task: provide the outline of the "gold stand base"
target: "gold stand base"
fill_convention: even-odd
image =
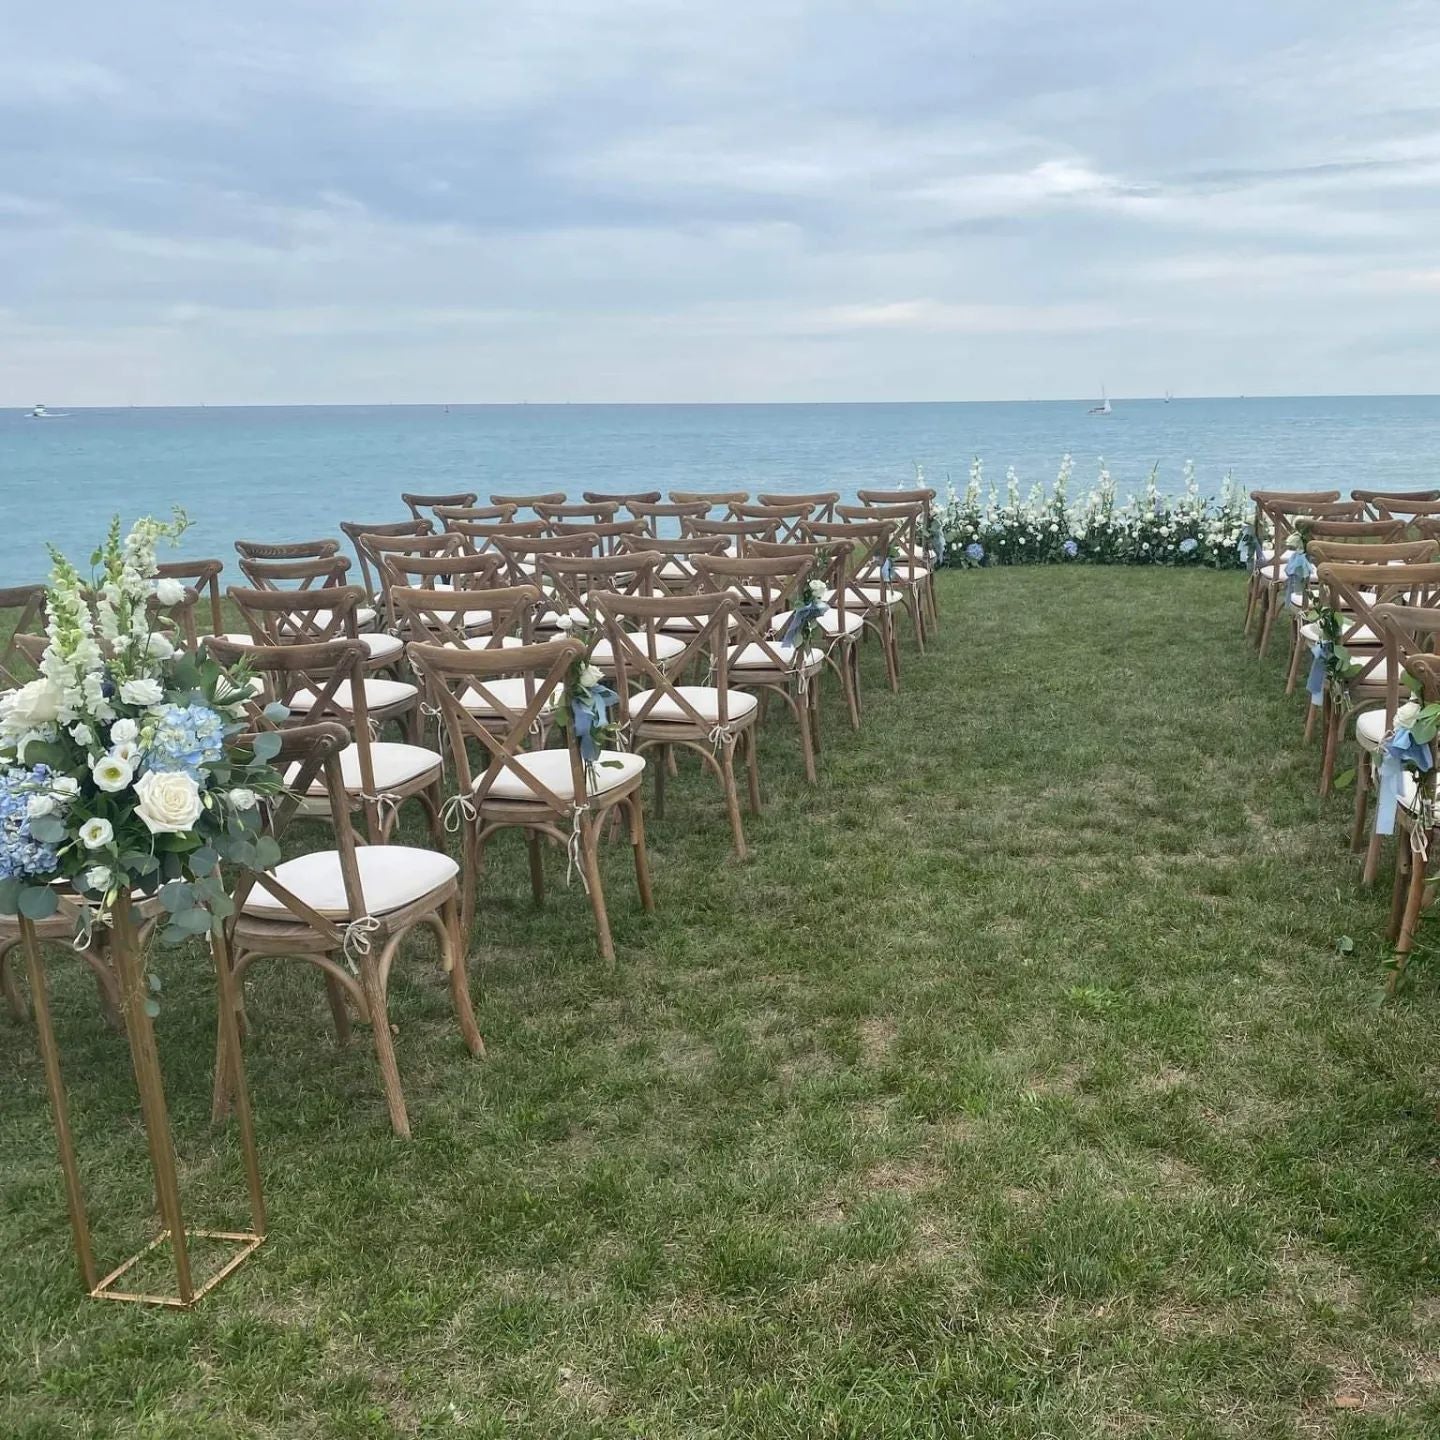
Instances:
[[[217,1272],[198,1287],[188,1301],[178,1296],[166,1296],[112,1289],[114,1283],[158,1248],[170,1241],[170,1232],[164,1229],[147,1246],[125,1261],[97,1283],[89,1293],[91,1298],[123,1302],[141,1303],[179,1309],[189,1309],[230,1275],[263,1243],[265,1237],[254,1233],[187,1229],[185,1236],[187,1243],[199,1239],[223,1242],[242,1247]]]

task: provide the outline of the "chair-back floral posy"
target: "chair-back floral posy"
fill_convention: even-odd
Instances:
[[[82,928],[102,919],[121,891],[158,894],[169,919],[163,937],[172,941],[206,933],[233,910],[220,870],[222,859],[261,869],[279,859],[274,841],[262,833],[262,801],[282,789],[280,776],[268,763],[280,737],[259,734],[250,748],[239,748],[233,738],[250,728],[244,716],[250,677],[178,646],[164,610],[184,602],[187,592],[178,580],[157,577],[156,545],[177,539],[188,523],[179,510],[171,522],[141,518],[123,539],[117,518],[93,556],[89,578],[55,550],[46,600],[47,628],[39,678],[0,698],[0,911],[39,920],[56,913],[62,881],[86,902],[80,909]]]
[[[555,714],[554,723],[559,730],[572,732],[582,761],[589,773],[599,764],[618,766],[618,761],[601,761],[601,751],[622,749],[620,729],[615,717],[619,696],[605,681],[603,673],[589,658],[595,627],[568,615],[561,615],[556,623],[560,630],[586,646],[586,650],[574,660],[567,674],[562,704]]]

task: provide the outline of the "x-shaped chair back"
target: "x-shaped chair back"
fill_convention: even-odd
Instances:
[[[318,538],[311,540],[281,543],[236,540],[233,545],[242,560],[300,560],[324,558],[337,554],[340,548],[340,541],[330,538]]]
[[[438,507],[466,507],[473,506],[478,498],[476,492],[456,492],[445,494],[429,494],[402,492],[400,499],[407,507],[416,521],[437,519],[435,512]]]
[[[871,518],[868,522],[841,520],[831,523],[817,521],[809,522],[805,528],[806,538],[812,543],[843,546],[849,551],[849,564],[842,564],[832,582],[838,607],[851,609],[863,614],[882,608],[888,603],[892,581],[887,578],[885,562],[895,544],[896,526],[892,520]],[[874,516],[876,512],[864,509],[863,514]],[[865,592],[879,591],[878,597]]]
[[[734,550],[737,555],[745,554],[750,542],[754,540],[772,541],[776,538],[777,522],[774,518],[743,520],[715,520],[695,518],[682,521],[682,538],[693,537],[704,539],[719,537],[724,539]]]
[[[33,659],[20,642],[26,636],[37,636],[44,642],[46,586],[39,584],[0,588],[0,611],[8,628],[4,646],[0,653],[0,680],[5,688],[17,688],[35,677]]]
[[[230,587],[226,595],[238,608],[257,643],[277,646],[358,639],[357,611],[364,594],[358,586],[328,585],[323,587],[290,590]]]
[[[779,612],[793,609],[803,602],[800,590],[811,569],[809,556],[760,558],[698,557],[695,564],[705,590],[730,595],[735,603],[735,621],[728,647],[732,656],[746,655],[746,669],[762,668],[783,671],[790,667],[793,655],[782,646],[780,637],[774,634],[774,618]]]
[[[453,522],[509,524],[515,520],[517,507],[513,505],[471,505],[466,506],[437,506],[434,513],[437,520],[447,529],[454,529]]]
[[[641,492],[609,493],[586,490],[582,492],[582,499],[589,503],[611,503],[628,508],[637,503],[642,504],[659,502],[663,497],[659,490]]]
[[[1320,562],[1318,575],[1323,601],[1342,615],[1342,627],[1339,639],[1358,668],[1344,681],[1351,691],[1386,688],[1386,654],[1380,638],[1383,630],[1375,612],[1380,605],[1426,608],[1440,607],[1440,563],[1339,563],[1327,559]]]
[[[528,583],[543,557],[554,555],[586,556],[600,554],[600,540],[593,530],[586,530],[578,534],[556,537],[548,534],[534,537],[498,536],[494,541],[494,546],[505,559],[511,585]]]
[[[571,503],[556,504],[537,499],[533,507],[536,516],[551,523],[553,529],[556,522],[589,522],[590,526],[602,525],[617,519],[620,507],[617,502]]]
[[[553,491],[535,494],[490,495],[490,503],[494,506],[513,506],[517,511],[529,510],[534,514],[538,514],[536,507],[540,505],[564,505],[568,498],[564,491]]]
[[[835,504],[825,505],[812,503],[805,497],[793,497],[784,503],[765,503],[737,504],[732,511],[736,522],[763,523],[769,526],[768,533],[754,538],[774,543],[797,539],[803,534],[803,527],[810,519],[833,518]]]
[[[683,532],[687,521],[707,518],[711,507],[704,501],[663,503],[658,501],[632,502],[627,507],[633,517],[642,524],[649,535],[659,539],[664,533],[672,536]]]
[[[179,580],[197,595],[197,607],[201,600],[208,602],[208,634],[224,633],[224,621],[219,578],[225,566],[220,559],[202,559],[171,561],[157,564],[156,571],[157,578],[169,578]],[[197,618],[195,622],[197,630],[201,627]]]
[[[649,549],[617,556],[576,556],[555,554],[541,557],[538,562],[539,576],[549,594],[548,607],[562,616],[570,611],[580,611],[593,623],[595,616],[594,596],[604,592],[648,596],[655,594],[654,571],[664,557]]]
[[[755,498],[759,505],[769,507],[789,507],[808,506],[811,510],[808,518],[829,521],[835,519],[834,510],[840,499],[840,491],[817,492],[787,494],[781,493],[758,493]]]
[[[662,539],[646,536],[622,540],[622,555],[649,553],[659,556],[655,579],[661,590],[680,594],[699,588],[699,579],[694,567],[694,558],[700,555],[717,555],[726,553],[727,542],[723,537]]]
[[[1381,506],[1386,502],[1392,502],[1399,506],[1403,506],[1413,501],[1428,502],[1440,500],[1440,490],[1433,489],[1427,490],[1408,491],[1361,489],[1356,488],[1350,492],[1351,499],[1364,504],[1370,512],[1377,515],[1381,514]]]
[[[671,490],[668,495],[669,501],[676,504],[691,504],[702,503],[707,506],[707,511],[720,510],[723,518],[731,518],[731,510],[734,505],[746,503],[750,500],[750,493],[746,491],[703,491]]]
[[[370,523],[358,522],[340,522],[340,528],[350,541],[359,562],[361,583],[369,600],[374,604],[382,581],[379,548],[382,544],[393,540],[410,541],[433,535],[434,526],[427,518],[409,521]]]
[[[644,539],[648,533],[640,520],[629,519],[589,524],[561,521],[552,522],[552,531],[555,538],[561,539],[583,534],[594,538],[597,543],[597,554],[604,556],[620,554],[622,541],[635,538]]]
[[[483,589],[439,589],[397,586],[391,591],[398,621],[412,638],[409,651],[420,645],[432,647],[504,649],[506,656],[516,653],[519,647],[505,647],[505,639],[517,639],[529,645],[533,618],[544,594],[535,584]],[[488,628],[482,636],[470,638],[471,618],[478,614],[488,615]]]
[[[540,539],[549,538],[549,524],[542,520],[520,521],[514,520],[480,521],[446,518],[447,529],[461,537],[466,549],[473,553],[498,551],[497,543],[501,538],[519,540],[527,538]]]

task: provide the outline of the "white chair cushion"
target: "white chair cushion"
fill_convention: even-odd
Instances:
[[[388,845],[357,846],[356,856],[365,908],[370,915],[378,916],[400,909],[443,886],[457,875],[460,867],[450,856],[432,850]],[[326,850],[284,861],[272,871],[276,881],[321,915],[336,920],[359,919],[351,915],[345,893],[338,850]],[[271,894],[260,880],[242,907],[245,914],[281,920],[292,915],[280,898]]]
[[[295,622],[281,622],[286,629],[316,628],[324,629],[333,623],[334,617],[333,612],[326,610],[317,610],[308,614],[305,618],[306,623],[303,627]],[[355,610],[356,627],[361,630],[373,629],[377,621],[377,612],[373,607],[361,606]]]
[[[396,637],[383,632],[364,633],[359,637],[369,653],[371,660],[387,660],[399,656],[403,650],[403,642]]]
[[[527,709],[539,687],[532,682],[528,693],[526,677],[520,676],[490,679],[484,683],[485,694],[470,688],[461,694],[461,703],[469,713],[477,715],[500,715],[508,711],[519,713]],[[545,710],[552,709],[559,698],[560,692],[556,687],[546,699]]]
[[[1378,636],[1367,626],[1362,625],[1352,633],[1345,633],[1343,643],[1347,645],[1364,645],[1377,646],[1383,643],[1382,638]],[[1318,622],[1310,622],[1301,626],[1300,633],[1302,639],[1316,644],[1321,638]]]
[[[547,609],[540,617],[537,623],[538,628],[554,630],[558,628],[559,614],[555,609]],[[589,620],[589,615],[584,609],[577,607],[569,607],[566,613],[575,624],[584,624]]]
[[[818,617],[818,623],[823,633],[832,638],[841,634],[841,613],[832,606]],[[864,617],[852,609],[847,609],[844,613],[844,633],[849,636],[860,632],[864,625]],[[776,613],[772,621],[772,628],[777,633],[783,633],[792,612]]]
[[[493,635],[482,635],[467,638],[456,648],[482,649],[487,648],[496,648]],[[498,648],[520,648],[527,643],[519,637],[515,636],[501,636]]]
[[[685,685],[673,687],[700,715],[705,722],[713,723],[718,720],[718,699],[720,692],[714,687]],[[652,720],[693,722],[692,717],[682,709],[671,693],[665,693],[643,717],[644,721]],[[758,698],[743,691],[729,690],[727,694],[727,712],[730,720],[743,719],[757,708]],[[656,691],[652,689],[635,692],[630,699],[631,714],[636,714]]]
[[[637,649],[644,649],[651,659],[660,665],[681,654],[685,648],[685,641],[674,636],[656,632],[647,642],[644,632],[637,632],[633,637]],[[596,642],[591,653],[591,661],[599,668],[613,668],[615,663],[614,650],[609,639],[605,638]]]
[[[373,775],[377,793],[403,785],[441,766],[443,762],[440,754],[422,747],[390,742],[372,742],[370,746]],[[339,753],[343,783],[347,791],[360,792],[363,787],[361,775],[359,747],[352,743]],[[298,777],[300,767],[298,763],[289,767],[285,774],[285,783],[290,786]],[[325,784],[323,773],[316,777],[309,788],[310,793],[324,792]]]
[[[891,584],[900,583],[915,583],[929,576],[929,568],[914,562],[906,562],[903,558],[894,564]],[[862,581],[874,581],[879,579],[881,567],[877,564],[870,564],[858,572],[856,578]]]
[[[371,711],[387,708],[414,699],[418,693],[416,686],[408,683],[367,677],[363,682],[365,705]],[[316,696],[310,689],[301,689],[288,702],[291,712],[305,713],[315,705]],[[334,698],[335,707],[348,711],[354,708],[350,681],[338,685]]]
[[[767,646],[755,642],[744,646],[733,646],[729,648],[729,664],[734,670],[755,669],[773,670],[793,668],[795,664],[795,647],[776,641]],[[803,661],[803,668],[809,671],[817,670],[824,662],[824,652],[812,648]]]
[[[863,602],[871,606],[879,606],[882,602],[882,586],[860,586],[847,590],[847,604],[852,596],[858,595]],[[884,603],[889,607],[903,602],[903,595],[894,585],[885,588]]]
[[[523,753],[515,756],[516,764],[562,799],[567,801],[574,798],[574,787],[568,749],[550,749]],[[602,750],[598,761],[586,775],[587,796],[595,796],[616,788],[644,771],[645,758],[626,752]],[[510,768],[506,767],[497,777],[486,798],[540,802],[541,798]]]
[[[693,579],[695,573],[693,567],[673,559],[663,563],[656,572],[657,578],[664,580],[678,580],[687,581]]]
[[[1366,750],[1372,753],[1378,752],[1387,732],[1386,713],[1383,708],[1375,708],[1358,713],[1355,723],[1355,731],[1357,742]]]

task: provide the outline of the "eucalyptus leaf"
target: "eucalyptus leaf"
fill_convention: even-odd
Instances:
[[[178,915],[194,907],[194,897],[191,884],[183,881],[173,881],[160,888],[159,898],[165,910],[173,916]]]
[[[278,843],[272,836],[262,835],[252,844],[255,857],[253,868],[269,869],[280,863],[282,852]]]
[[[153,1020],[159,1016],[160,1012],[160,1006],[158,1001],[152,997],[147,997],[144,1003],[144,1009],[147,1016]]]
[[[205,934],[210,929],[210,915],[206,909],[195,907],[172,915],[171,928],[186,936]]]
[[[45,845],[58,845],[66,839],[67,832],[63,821],[53,815],[37,816],[28,822],[30,832],[34,839]]]
[[[282,737],[276,732],[262,732],[256,736],[253,745],[253,752],[257,760],[268,762],[273,759],[279,754],[282,747]]]
[[[11,877],[0,881],[0,913],[12,915],[17,914],[21,883],[18,879]]]
[[[199,849],[195,850],[190,857],[190,868],[192,873],[198,876],[205,876],[210,874],[217,866],[219,859],[217,852],[208,845],[202,845]]]
[[[265,718],[273,723],[279,723],[290,717],[290,708],[281,701],[272,701],[264,707],[262,713]]]
[[[21,915],[32,920],[40,920],[48,918],[54,914],[58,908],[58,895],[54,888],[47,886],[27,886],[20,890],[18,898],[18,908]]]

